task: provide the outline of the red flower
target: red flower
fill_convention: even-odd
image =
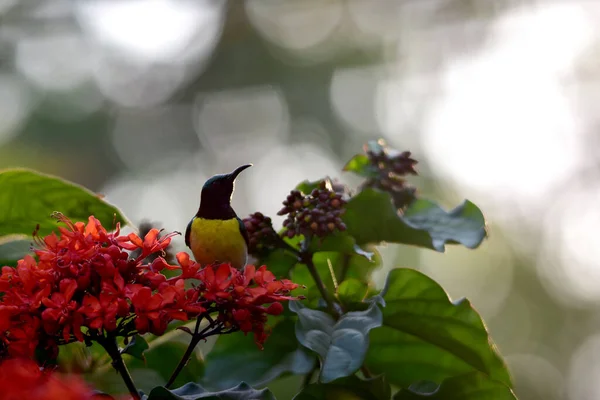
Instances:
[[[41,323],[38,317],[25,314],[13,314],[9,311],[4,310],[0,310],[0,337],[1,345],[6,348],[8,355],[14,357],[33,357],[37,346],[39,342],[39,332],[41,327]]]
[[[50,372],[41,370],[36,363],[30,360],[22,359],[10,359],[0,362],[0,400],[18,400],[25,399],[48,400],[88,400],[92,399],[94,394],[91,388],[82,380],[74,376],[63,376]]]
[[[110,332],[116,330],[117,326],[117,314],[119,310],[119,304],[115,297],[108,293],[104,292],[99,295],[99,299],[89,294],[86,294],[83,299],[82,304],[78,311],[86,317],[86,321],[85,325],[92,329],[104,329]]]
[[[162,335],[167,327],[168,321],[162,311],[163,298],[161,294],[153,294],[150,288],[139,285],[129,285],[128,289],[131,293],[130,298],[133,305],[136,316],[135,323],[136,328],[139,334],[150,332],[156,335]]]
[[[276,280],[274,275],[263,266],[256,270],[255,266],[247,265],[242,273],[228,264],[210,265],[198,272],[197,277],[202,283],[198,289],[206,300],[215,303],[215,307],[219,312],[219,318],[227,326],[234,326],[246,333],[253,332],[256,344],[261,347],[270,332],[266,326],[267,315],[279,315],[283,310],[283,305],[279,302],[297,299],[288,294],[299,286],[288,280]]]
[[[73,280],[66,279],[60,282],[60,292],[53,293],[50,298],[45,298],[41,301],[47,308],[41,313],[44,329],[50,336],[62,332],[62,337],[65,342],[69,342],[71,333],[75,336],[78,341],[83,341],[83,334],[81,328],[83,321],[83,315],[77,311],[79,309],[77,302],[72,300],[73,295],[77,287],[77,283]]]
[[[203,306],[204,301],[199,296],[199,291],[192,288],[187,290],[185,288],[185,279],[177,279],[174,284],[164,283],[158,289],[163,297],[163,301],[162,305],[171,318],[173,319],[185,321],[191,318],[196,317],[207,310]]]
[[[167,248],[169,245],[173,236],[178,235],[178,233],[174,232],[159,238],[160,231],[153,227],[142,240],[136,233],[130,233],[129,236],[116,238],[122,248],[129,250],[141,250],[141,253],[136,260],[142,260],[152,254],[160,252]]]

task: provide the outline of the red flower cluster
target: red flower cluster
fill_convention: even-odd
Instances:
[[[48,400],[90,400],[94,398],[93,390],[82,380],[74,376],[63,376],[47,371],[42,371],[34,361],[26,359],[10,359],[0,362],[0,400],[20,400],[25,399]]]
[[[266,314],[279,314],[283,308],[277,301],[290,300],[289,292],[298,286],[288,281],[278,281],[263,266],[257,271],[250,265],[242,273],[228,265],[209,266],[202,268],[184,252],[177,255],[179,265],[169,265],[161,255],[176,233],[161,236],[157,229],[151,229],[143,239],[135,234],[120,235],[118,224],[115,232],[109,233],[93,215],[87,223],[73,223],[60,214],[59,219],[67,227],[59,227],[60,235],[53,234],[37,240],[39,249],[34,250],[38,260],[29,255],[18,262],[17,268],[3,267],[0,279],[0,355],[31,357],[38,346],[57,351],[57,345],[87,339],[92,340],[99,335],[128,336],[135,333],[163,334],[172,320],[186,320],[215,312],[219,314],[218,320],[226,326],[254,333],[256,341],[260,346],[266,338],[265,330]],[[181,270],[181,275],[168,279],[161,273],[162,269]],[[148,256],[156,256],[151,263],[144,263]],[[135,252],[137,257],[133,258],[130,252]],[[267,307],[261,307],[267,303],[274,303]]]
[[[226,327],[236,327],[245,333],[253,332],[256,343],[260,348],[269,335],[265,328],[268,315],[280,315],[284,309],[280,301],[297,299],[288,295],[290,291],[295,289],[299,286],[288,280],[276,280],[274,275],[263,266],[257,270],[254,266],[246,266],[245,271],[240,271],[228,264],[209,265],[197,273],[196,278],[201,282],[197,289],[201,296],[219,312],[218,320]],[[186,253],[178,253],[178,261],[182,267],[192,263]],[[250,286],[253,282],[256,285]]]

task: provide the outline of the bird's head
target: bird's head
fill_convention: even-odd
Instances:
[[[207,180],[203,186],[201,194],[201,209],[209,210],[224,207],[229,207],[232,195],[234,191],[235,181],[238,175],[244,170],[252,166],[252,164],[247,164],[236,168],[233,172],[226,174],[222,174],[216,175]]]

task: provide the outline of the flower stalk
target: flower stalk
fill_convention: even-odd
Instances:
[[[105,350],[112,360],[112,365],[120,375],[128,390],[134,400],[140,400],[141,398],[124,361],[117,345],[116,338],[112,336],[107,337],[97,337],[96,340]]]
[[[180,373],[187,364],[199,342],[213,335],[222,333],[221,328],[215,326],[218,325],[207,313],[205,315],[198,317],[196,325],[189,344],[184,354],[180,360],[176,368],[171,375],[165,387],[170,388],[173,384]],[[210,317],[209,325],[202,330],[199,330],[202,319],[202,317],[206,317],[207,321]],[[217,327],[212,331],[208,332],[210,329]]]
[[[320,276],[312,259],[313,255],[310,251],[310,245],[312,240],[312,236],[307,236],[302,243],[301,250],[297,253],[299,261],[306,265],[322,297],[326,303],[329,311],[336,319],[340,314],[335,307],[334,302],[323,281]]]

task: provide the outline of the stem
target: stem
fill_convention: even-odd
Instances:
[[[344,253],[343,258],[341,271],[339,281],[342,282],[346,279],[346,277],[349,267],[349,263],[351,258],[349,254]]]
[[[187,364],[195,348],[201,340],[216,333],[220,331],[220,327],[211,332],[206,333],[209,329],[213,328],[215,324],[213,319],[206,313],[198,316],[196,324],[192,338],[184,354],[180,360],[176,368],[169,379],[165,387],[170,388],[176,379],[179,374]],[[199,332],[200,324],[203,318],[205,318],[211,322],[204,329]]]
[[[313,367],[304,377],[302,385],[302,388],[305,388],[310,384],[313,377],[315,373],[318,369],[318,362],[315,362],[315,364]]]
[[[189,360],[197,344],[200,342],[201,338],[200,336],[193,336],[188,347],[170,378],[165,387],[168,388],[172,385],[179,374],[183,369]]]
[[[372,378],[372,374],[371,373],[367,367],[363,365],[360,369],[366,379],[368,379]]]
[[[311,238],[309,237],[305,239],[302,245],[302,248],[300,252],[299,258],[307,267],[322,297],[325,301],[329,310],[336,318],[340,316],[334,305],[332,298],[319,274],[312,260],[312,255],[309,251],[310,244]]]
[[[121,376],[127,388],[133,399],[140,400],[141,398],[124,361],[117,345],[116,338],[111,336],[104,338],[98,338],[97,341],[106,351],[112,359],[112,365]]]

